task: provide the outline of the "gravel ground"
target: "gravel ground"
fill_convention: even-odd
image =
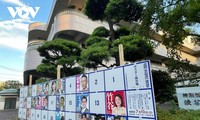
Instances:
[[[19,109],[14,109],[10,110],[0,110],[0,120],[17,120],[18,110]]]

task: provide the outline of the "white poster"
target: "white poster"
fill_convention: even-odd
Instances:
[[[49,96],[48,105],[49,105],[48,108],[50,110],[56,110],[56,96]]]
[[[147,117],[151,118],[154,117],[154,113],[153,102],[151,90],[137,90],[133,91],[128,91],[126,92],[127,96],[127,102],[128,112],[128,116],[136,116]]]
[[[76,119],[76,115],[77,114],[73,113],[66,112],[66,117],[65,115],[66,119],[67,120],[78,120]]]
[[[36,116],[35,112],[35,109],[31,109],[31,120],[35,120],[35,114]]]
[[[42,120],[48,120],[48,111],[44,110],[42,110]]]
[[[185,87],[183,88],[176,88],[176,90],[179,106],[180,108],[185,109],[197,110],[200,109],[200,87]]]
[[[23,102],[24,98],[19,98],[19,107],[23,107]]]
[[[24,87],[24,97],[27,97],[28,95],[28,87],[26,87],[28,86]]]
[[[89,74],[89,79],[90,79],[89,84],[90,88],[89,86],[90,92],[104,91],[104,87],[105,83],[104,82],[104,72],[102,71],[98,72],[96,72]]]
[[[32,96],[36,96],[36,93],[37,85],[33,85],[32,88]]]
[[[77,92],[76,91],[76,77],[72,76],[74,77],[70,77],[65,79],[66,81],[65,80],[66,84],[65,82],[66,86],[65,88],[66,90],[66,94],[69,94]]]
[[[150,80],[149,67],[147,62],[143,62],[145,63],[133,64],[135,65],[126,66],[124,67],[125,77],[125,81],[127,82],[126,87],[126,89],[137,89],[144,88],[148,88],[152,87],[150,85]]]
[[[123,71],[123,67],[119,67],[121,68],[117,68],[108,70],[105,71],[105,79],[106,91],[113,91],[120,90],[124,90],[124,80]]]
[[[128,117],[128,120],[155,120],[152,118],[153,119],[147,118],[149,119],[143,118],[139,117],[141,118],[134,118]]]
[[[65,111],[70,111],[75,112],[76,110],[75,106],[76,108],[76,102],[75,98],[76,100],[76,95],[74,94],[72,95],[66,95],[66,100],[65,105],[66,103]]]
[[[21,118],[22,118],[23,113],[23,109],[21,108],[19,108],[18,111],[18,117]]]
[[[42,113],[41,112],[43,111],[39,110],[36,110],[36,116],[35,120],[41,120],[42,118]]]
[[[55,111],[48,111],[48,120],[56,120]]]
[[[27,100],[27,108],[31,108],[31,97],[28,97]]]
[[[27,109],[25,108],[23,108],[22,111],[22,118],[25,119],[26,119],[26,113]]]
[[[105,114],[105,100],[106,102],[105,97],[105,93],[103,92],[99,93],[91,93],[90,96],[90,113],[103,114]]]
[[[24,97],[24,87],[21,87],[20,90],[20,97]]]

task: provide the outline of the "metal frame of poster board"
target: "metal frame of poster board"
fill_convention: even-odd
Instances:
[[[135,120],[139,119],[144,120],[157,120],[152,78],[150,64],[150,60],[138,62],[135,63],[104,70],[82,74],[72,76],[60,79],[62,84],[57,80],[53,80],[43,83],[37,84],[32,86],[32,93],[30,97],[22,93],[29,93],[27,87],[22,87],[20,90],[20,99],[19,112],[18,117],[23,119],[46,120],[62,120],[64,116],[68,120],[78,120],[84,117],[93,120],[99,119],[112,120]],[[28,110],[26,107],[30,105],[25,105],[24,99],[30,99],[31,96],[31,108],[29,106]],[[62,89],[56,89],[56,87],[60,88]],[[29,113],[25,112],[28,111]]]

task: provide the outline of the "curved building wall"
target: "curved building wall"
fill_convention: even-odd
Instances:
[[[70,30],[73,31],[77,31],[88,34],[88,35],[92,33],[94,29],[100,26],[109,26],[106,23],[97,21],[93,21],[86,16],[82,13],[78,11],[69,9],[67,9],[60,12],[56,15],[54,19],[54,23],[52,24],[50,33],[48,37],[48,40],[52,40],[56,34],[62,31]]]
[[[27,48],[27,50],[25,56],[24,71],[33,70],[35,70],[40,63],[41,63],[42,59],[42,57],[40,57],[39,52],[37,50],[38,47],[42,45],[45,41],[41,40],[36,40],[31,42],[30,42]]]

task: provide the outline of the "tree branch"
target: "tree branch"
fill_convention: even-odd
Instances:
[[[110,68],[108,66],[102,63],[98,63],[103,67]]]

